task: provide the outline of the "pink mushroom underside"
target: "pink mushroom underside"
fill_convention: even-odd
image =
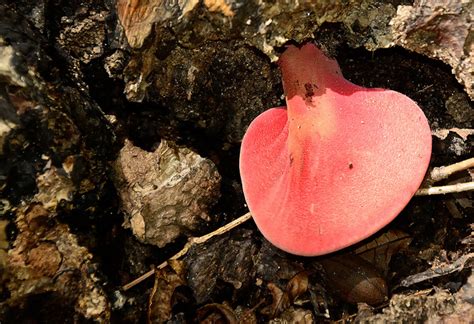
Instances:
[[[250,210],[260,231],[274,245],[288,252],[300,255],[319,255],[335,251],[355,243],[371,235],[394,219],[408,202],[421,183],[429,162],[431,149],[431,136],[429,126],[423,113],[415,103],[407,97],[394,91],[378,89],[366,89],[355,85],[342,78],[335,61],[326,61],[323,68],[317,66],[319,57],[320,62],[327,58],[314,46],[307,45],[300,50],[293,47],[295,57],[287,56],[281,64],[283,72],[288,108],[273,108],[263,113],[252,122],[242,142],[240,165],[244,193]],[[294,74],[285,70],[297,63],[311,67]],[[324,74],[314,78],[315,71]]]

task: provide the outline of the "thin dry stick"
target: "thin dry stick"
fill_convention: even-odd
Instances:
[[[466,191],[470,191],[474,190],[474,182],[469,182],[465,183],[458,183],[458,184],[426,188],[418,189],[415,194],[415,196],[437,195],[440,194],[457,193]]]
[[[165,268],[168,264],[169,261],[176,260],[185,255],[193,245],[197,244],[201,244],[213,237],[221,235],[227,232],[245,222],[251,218],[250,212],[249,212],[219,228],[214,231],[202,236],[198,237],[191,237],[182,249],[166,261],[162,263],[155,268],[146,273],[127,284],[121,288],[125,291],[131,288],[145,280],[150,277],[154,274],[156,270]]]
[[[451,165],[445,166],[437,167],[432,170],[430,174],[430,182],[436,182],[442,180],[448,177],[452,174],[461,171],[466,170],[470,168],[474,168],[474,158],[470,158],[468,159]],[[422,196],[442,194],[455,193],[474,190],[474,182],[468,182],[466,183],[462,183],[451,185],[442,186],[426,188],[421,188],[416,191],[415,196]]]
[[[433,182],[436,182],[444,179],[448,177],[452,174],[457,172],[471,168],[474,168],[474,158],[471,158],[466,160],[447,166],[443,166],[434,168],[430,173],[430,177]]]

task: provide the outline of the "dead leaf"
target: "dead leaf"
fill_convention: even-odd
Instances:
[[[239,322],[239,324],[257,324],[257,319],[255,311],[260,305],[264,303],[264,299],[261,300],[261,301],[251,308],[250,309],[240,306],[238,306],[235,310],[235,312],[238,318]]]
[[[174,272],[182,277],[184,277],[181,275],[185,273],[185,264],[183,261],[177,260],[168,260],[168,264]]]
[[[163,1],[161,0],[117,0],[117,11],[119,20],[124,29],[125,34],[128,42],[132,48],[139,48],[143,45],[144,41],[151,33],[153,24],[161,24],[174,18],[178,20],[194,9],[200,1],[196,0]],[[219,12],[228,17],[233,17],[235,13],[232,9],[231,5],[224,0],[204,0],[204,4],[210,12]]]
[[[254,266],[254,261],[251,256],[256,253],[257,249],[253,231],[240,228],[234,230],[231,235],[226,235],[214,238],[206,244],[194,245],[183,259],[186,263],[187,267],[187,272],[188,284],[198,304],[206,304],[219,289],[218,281],[222,281],[231,284],[237,290],[249,287],[254,280],[255,273]]]
[[[197,310],[197,316],[199,323],[203,324],[220,323],[235,324],[240,323],[233,309],[227,305],[223,304],[214,303],[212,304],[208,304],[202,307]]]
[[[314,319],[313,315],[310,311],[305,309],[299,308],[290,307],[283,312],[280,317],[271,321],[271,323],[284,323],[307,324],[311,324],[315,322]]]
[[[124,29],[127,40],[132,48],[140,48],[145,40],[151,32],[154,23],[161,23],[184,11],[188,12],[194,8],[197,3],[195,0],[182,0],[174,2],[171,5],[168,1],[156,0],[117,0],[117,11],[120,22]]]
[[[409,235],[401,231],[395,230],[390,230],[383,233],[366,244],[356,249],[355,253],[359,256],[371,263],[385,276],[387,275],[389,268],[389,264],[392,256],[402,250],[407,248],[410,243],[411,243],[412,239]]]
[[[307,291],[309,282],[307,272],[303,271],[295,275],[288,283],[286,289],[286,293],[288,296],[289,301],[292,305],[296,299]]]
[[[409,276],[400,282],[400,286],[404,287],[408,287],[414,284],[442,276],[461,271],[466,268],[473,267],[474,265],[474,253],[471,253],[464,255],[459,258],[451,263],[439,265],[425,271]]]
[[[161,323],[170,319],[173,305],[173,295],[177,287],[184,285],[182,273],[177,273],[168,267],[157,270],[155,276],[155,283],[149,299],[148,314],[148,323]],[[179,267],[176,264],[175,262],[175,267]],[[179,268],[183,269],[181,265]]]
[[[342,299],[352,304],[362,303],[366,303],[370,305],[380,304],[386,300],[388,296],[388,289],[384,278],[375,270],[373,265],[366,260],[354,254],[344,254],[323,259],[320,261],[324,268],[326,275],[328,289],[330,289]]]
[[[270,291],[272,295],[272,304],[267,306],[262,309],[261,313],[269,317],[269,318],[273,318],[277,316],[282,313],[285,309],[289,307],[290,303],[289,301],[288,294],[283,292],[278,286],[273,283],[268,283],[267,287]]]
[[[9,221],[7,220],[0,220],[0,249],[7,250],[9,246],[9,244],[7,234],[7,227],[9,223]]]
[[[276,285],[270,282],[267,286],[270,291],[272,295],[272,304],[266,307],[262,311],[262,313],[272,318],[276,317],[283,312],[294,303],[297,298],[303,294],[308,291],[309,282],[308,275],[306,271],[301,271],[292,277],[287,284],[284,292]]]
[[[233,11],[230,5],[224,0],[204,0],[204,5],[208,8],[210,12],[220,12],[224,15],[228,17],[233,17],[235,13]]]

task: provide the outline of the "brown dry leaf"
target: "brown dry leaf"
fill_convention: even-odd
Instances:
[[[231,6],[224,0],[204,0],[204,5],[212,12],[220,12],[226,16],[229,17],[233,17],[235,13],[232,10]]]
[[[9,221],[7,220],[0,220],[0,249],[7,250],[9,246],[9,244],[7,234],[7,227],[9,223]]]
[[[185,264],[183,261],[177,260],[168,260],[167,262],[173,271],[181,277],[183,277],[183,275],[185,272]]]
[[[251,308],[250,309],[240,306],[238,306],[235,310],[235,312],[238,318],[239,322],[239,324],[256,324],[258,323],[257,318],[255,311],[258,307],[259,308],[262,303],[264,303],[264,299],[261,300],[261,301]]]
[[[392,256],[402,250],[407,248],[410,243],[411,243],[412,239],[409,235],[401,231],[395,230],[390,230],[384,233],[383,233],[366,244],[356,249],[355,253],[359,256],[371,263],[382,273],[386,275],[388,271],[390,261]]]
[[[7,259],[8,259],[7,252],[9,245],[7,234],[7,226],[9,222],[6,220],[0,220],[0,272],[3,272],[3,270],[6,265]]]
[[[289,299],[288,294],[282,291],[278,286],[273,283],[269,283],[267,286],[270,291],[272,295],[272,304],[267,306],[262,309],[262,313],[270,318],[274,318],[280,314],[289,307],[290,303]]]
[[[160,0],[117,0],[117,9],[118,17],[124,29],[128,42],[132,48],[140,48],[146,38],[150,33],[154,23],[161,23],[176,16],[181,17],[191,10],[200,2],[196,0],[180,0],[171,2]]]
[[[161,323],[170,319],[173,305],[172,304],[173,293],[175,292],[176,288],[185,284],[182,273],[177,273],[168,267],[157,270],[155,276],[155,283],[149,299],[148,314],[148,323]],[[176,264],[176,260],[174,270],[178,267]],[[183,267],[179,265],[179,269],[183,269]]]
[[[303,271],[298,273],[288,282],[286,289],[286,293],[288,296],[289,302],[292,303],[300,296],[305,293],[308,289],[309,282],[308,277],[307,271]]]
[[[219,289],[219,281],[230,283],[235,290],[244,289],[248,288],[254,282],[255,274],[255,265],[252,256],[257,253],[257,247],[254,232],[241,228],[236,228],[229,236],[229,234],[213,238],[205,244],[197,244],[191,247],[189,251],[183,259],[186,264],[188,285],[192,292],[197,304],[206,304]]]
[[[269,323],[275,324],[282,323],[282,324],[286,323],[303,324],[311,324],[315,322],[313,315],[311,311],[300,308],[290,307],[284,311],[279,318],[274,319]]]
[[[202,324],[219,323],[235,324],[240,323],[233,309],[225,304],[219,304],[215,303],[213,304],[208,304],[202,307],[197,310],[197,314],[198,322]]]
[[[162,5],[162,1],[132,0],[117,0],[117,9],[118,17],[124,29],[128,42],[132,48],[137,48],[141,47],[145,38],[150,34],[153,23],[158,20],[157,17],[158,8]]]
[[[117,0],[117,11],[119,20],[124,29],[125,35],[129,44],[133,48],[140,48],[143,44],[145,39],[149,36],[152,31],[153,24],[162,24],[168,20],[180,19],[195,8],[199,2],[198,0],[179,0],[174,2],[159,0]],[[233,17],[235,14],[230,4],[223,0],[204,0],[204,4],[210,12],[218,12],[227,17]]]
[[[442,276],[448,275],[452,273],[461,271],[467,268],[474,268],[474,253],[470,253],[460,257],[452,262],[447,264],[443,264],[435,266],[431,269],[409,276],[401,281],[400,286],[404,287],[408,287],[414,284]]]
[[[326,275],[328,289],[330,289],[342,299],[352,304],[362,303],[366,303],[370,305],[376,305],[386,301],[388,294],[388,289],[384,278],[375,270],[373,264],[355,254],[344,254],[325,258],[320,261],[325,271]]]
[[[301,271],[292,277],[287,284],[285,291],[282,290],[276,285],[270,282],[267,286],[270,291],[272,295],[272,304],[265,307],[261,312],[271,318],[278,316],[292,305],[297,298],[303,294],[308,291],[309,282],[308,275],[306,271]]]

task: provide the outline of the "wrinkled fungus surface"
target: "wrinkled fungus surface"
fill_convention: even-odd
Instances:
[[[269,241],[281,249],[294,254],[312,256],[329,253],[351,245],[371,235],[394,219],[409,201],[421,183],[429,163],[431,151],[431,133],[426,117],[416,103],[404,95],[392,90],[363,88],[345,80],[336,61],[327,57],[314,45],[309,44],[299,47],[289,46],[278,61],[282,72],[287,107],[273,108],[264,112],[251,123],[242,141],[240,160],[240,169],[245,197],[258,228]]]

